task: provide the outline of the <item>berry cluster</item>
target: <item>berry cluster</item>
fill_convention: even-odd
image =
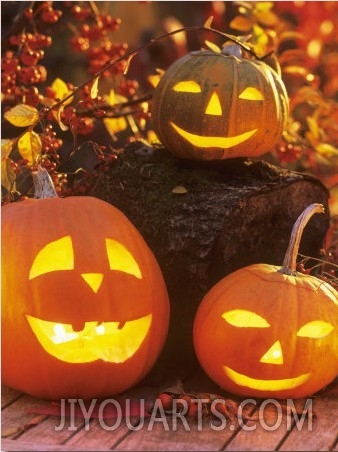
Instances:
[[[86,54],[88,65],[88,70],[90,74],[94,74],[103,68],[107,64],[124,55],[128,47],[126,43],[114,43],[109,34],[119,28],[121,21],[119,18],[115,18],[108,14],[102,14],[94,8],[77,4],[71,7],[70,12],[76,20],[82,22],[78,29],[78,34],[71,38],[71,47],[74,52],[81,52]],[[103,76],[106,77],[122,73],[125,66],[121,63],[112,66],[104,72]]]
[[[51,176],[58,192],[64,195],[90,193],[101,173],[107,171],[111,163],[115,161],[115,155],[109,146],[109,152],[101,146],[98,155],[99,163],[92,173],[75,170],[76,177],[69,173],[60,173],[59,168],[67,169],[67,163],[63,165],[63,159],[68,159],[75,154],[81,142],[85,139],[77,136],[90,137],[95,128],[95,121],[109,115],[104,97],[100,95],[93,96],[92,89],[94,75],[100,70],[100,77],[111,77],[111,85],[116,93],[130,99],[137,93],[138,83],[133,80],[128,80],[122,75],[126,64],[123,58],[128,49],[127,44],[114,42],[111,34],[120,27],[121,20],[101,12],[95,2],[65,2],[57,9],[52,1],[34,2],[23,11],[15,30],[8,38],[1,60],[2,84],[2,104],[5,112],[18,104],[28,105],[39,111],[39,121],[33,129],[41,143],[41,153],[38,158],[38,163],[47,169]],[[69,42],[71,51],[82,53],[88,64],[88,72],[91,76],[89,82],[75,89],[71,84],[64,82],[58,74],[50,75],[43,64],[48,48],[53,45],[52,32],[62,17],[62,23],[71,22],[70,30],[74,33]],[[17,177],[15,186],[19,194],[21,189],[26,193],[26,187],[20,187],[20,181],[32,172],[37,162],[22,159],[14,144],[11,153],[6,156],[12,163],[11,170]],[[146,121],[150,116],[137,106],[132,110],[136,121]],[[55,79],[50,86],[46,86],[47,75]],[[57,136],[63,131],[66,135],[64,140]],[[77,157],[77,163],[82,169],[81,158]],[[57,109],[49,109],[53,104],[57,104]],[[61,149],[69,144],[73,149]],[[11,192],[12,187],[4,187]],[[120,63],[115,61],[121,57]]]

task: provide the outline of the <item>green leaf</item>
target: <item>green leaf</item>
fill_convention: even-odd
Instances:
[[[33,125],[39,120],[39,116],[38,110],[34,107],[27,105],[23,104],[19,104],[4,113],[5,119],[13,125],[17,127],[27,127]]]

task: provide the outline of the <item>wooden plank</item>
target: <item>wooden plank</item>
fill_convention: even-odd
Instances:
[[[315,417],[312,421],[312,431],[311,429],[311,425],[306,422],[300,430],[295,426],[286,440],[281,446],[280,451],[304,451],[304,446],[309,451],[319,450],[323,451],[327,451],[335,445],[338,427],[337,419],[338,407],[338,398],[326,397],[317,397],[313,399],[313,411]]]
[[[257,410],[255,413],[257,417],[257,422],[242,426],[237,434],[225,448],[225,450],[238,451],[244,450],[249,451],[268,451],[277,450],[278,446],[288,435],[293,426],[291,416],[287,414],[288,402],[283,400],[279,401],[274,399],[266,399],[257,404]],[[290,402],[289,407],[301,412],[304,408],[306,401],[302,399]]]
[[[72,452],[79,451],[79,448],[75,447],[73,448],[66,445],[58,445],[54,444],[52,445],[44,444],[42,448],[40,442],[21,441],[9,439],[2,439],[1,444],[1,450],[10,452],[15,451],[15,452],[20,451],[34,451],[32,452],[41,451],[47,452],[60,451],[67,451]],[[91,448],[81,449],[89,452],[89,451],[93,452],[98,450],[96,448],[90,449]]]
[[[11,403],[12,403],[19,398],[22,394],[21,392],[11,388],[2,384],[1,387],[1,405],[2,409],[9,405]]]
[[[1,423],[2,429],[2,435],[6,434],[7,431],[17,429],[17,434],[25,428],[26,424],[33,421],[34,418],[37,418],[37,415],[28,411],[36,403],[36,399],[33,398],[27,395],[24,395],[9,405],[3,410],[2,415]],[[41,401],[41,403],[49,403],[46,401]]]
[[[207,417],[203,418],[201,412],[195,420],[185,416],[173,415],[167,413],[165,417],[160,411],[153,411],[149,419],[144,424],[143,428],[138,431],[132,432],[117,445],[114,450],[136,450],[159,451],[165,450],[176,451],[188,450],[192,451],[221,450],[239,427],[235,419],[231,421],[227,419],[220,420],[216,418]],[[244,415],[248,415],[252,411],[252,407],[248,406],[243,411]]]
[[[102,419],[93,419],[88,426],[88,430],[82,429],[65,443],[67,445],[78,450],[87,450],[88,446],[91,449],[99,451],[102,450],[112,450],[130,431],[125,423],[118,425],[118,423],[115,419],[110,421],[109,419],[102,421]],[[116,424],[119,426],[115,429]]]
[[[74,435],[74,433],[84,428],[85,423],[83,419],[75,418],[72,422],[72,426],[66,419],[65,427],[60,430],[56,430],[60,424],[61,420],[58,416],[47,416],[43,421],[32,428],[23,433],[20,437],[20,441],[28,441],[26,442],[34,441],[38,442],[42,448],[46,445],[59,444],[63,444],[70,438]]]

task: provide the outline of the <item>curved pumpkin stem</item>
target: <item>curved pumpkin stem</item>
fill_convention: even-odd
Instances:
[[[47,198],[58,197],[52,180],[47,170],[39,165],[37,171],[33,173],[34,193],[34,198],[40,199]]]
[[[283,265],[279,271],[284,274],[296,276],[297,274],[296,270],[297,258],[299,246],[303,231],[306,225],[312,216],[316,213],[324,213],[325,210],[322,204],[315,203],[308,206],[297,219],[292,229],[291,236],[287,250],[284,258]]]

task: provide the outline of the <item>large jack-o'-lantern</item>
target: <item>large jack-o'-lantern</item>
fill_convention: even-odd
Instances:
[[[261,264],[252,265],[238,270],[219,281],[206,295],[199,306],[194,323],[194,343],[197,356],[206,373],[225,390],[244,396],[287,398],[292,397],[297,398],[311,395],[325,386],[335,378],[338,372],[338,293],[331,285],[316,277],[295,272],[295,267],[301,231],[307,221],[313,213],[322,211],[322,205],[314,204],[304,211],[295,225],[287,254],[282,268],[273,265]]]
[[[34,396],[53,399],[66,397],[87,398],[108,396],[126,390],[142,378],[151,368],[159,356],[166,338],[169,320],[169,302],[163,277],[154,256],[137,230],[119,210],[101,200],[91,197],[32,199],[6,205],[2,209],[2,382]]]
[[[257,157],[270,151],[280,138],[288,115],[288,97],[283,83],[276,71],[262,61],[251,60],[228,54],[225,47],[223,52],[218,53],[210,50],[192,52],[175,61],[164,73],[154,91],[152,102],[152,120],[154,129],[163,145],[174,154],[181,157],[191,159],[216,160],[239,157]]]

